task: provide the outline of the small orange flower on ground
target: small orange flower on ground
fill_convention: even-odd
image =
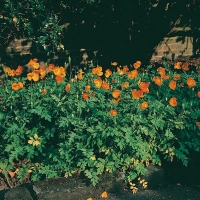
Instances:
[[[68,92],[70,91],[71,87],[70,83],[69,85],[68,83],[65,87],[65,91]]]
[[[175,80],[179,80],[181,76],[179,75],[181,74],[175,74],[173,78]]]
[[[148,106],[148,102],[144,101],[146,102],[143,102],[140,106],[141,109],[143,110],[147,108]]]
[[[119,99],[114,99],[111,101],[115,104],[118,104],[121,99],[122,98],[117,98]]]
[[[137,70],[133,70],[128,73],[128,78],[131,79],[136,78],[138,75],[138,71]]]
[[[9,66],[8,68],[7,65],[4,69],[5,72],[7,73],[11,70]]]
[[[155,76],[154,78],[153,76],[153,80],[155,83],[156,84],[159,86],[161,86],[163,83],[162,79],[159,77]]]
[[[108,68],[105,72],[105,77],[107,78],[112,75],[112,71],[109,69]]]
[[[187,81],[188,87],[190,88],[196,85],[196,81],[192,78],[188,78]]]
[[[177,62],[174,66],[174,69],[181,69],[181,65],[182,63],[181,62]]]
[[[8,71],[8,76],[15,76],[15,70],[11,69],[13,70]]]
[[[183,62],[182,69],[183,70],[188,71],[189,69],[189,65],[186,61],[184,64]]]
[[[90,85],[86,85],[88,86],[85,86],[85,90],[88,91],[90,91]]]
[[[124,82],[126,83],[121,84],[121,87],[127,89],[129,86],[129,82]]]
[[[112,96],[117,99],[120,95],[121,91],[119,90],[115,90],[112,92]]]
[[[56,81],[57,83],[61,83],[63,78],[59,75],[56,76]]]
[[[107,198],[108,196],[107,192],[104,191],[101,195],[101,198]]]
[[[87,93],[83,93],[82,96],[83,99],[88,100],[89,99],[89,95]]]
[[[48,66],[48,70],[51,71],[53,71],[55,67],[55,65],[53,64],[49,64]]]
[[[47,90],[45,89],[43,89],[42,92],[42,94],[46,95],[47,94]]]
[[[143,96],[143,91],[142,90],[138,90],[138,92],[135,88],[132,92],[132,97],[135,99],[139,99],[143,97],[144,95]]]
[[[110,85],[108,83],[104,82],[102,84],[102,88],[105,90],[109,90],[110,89]]]
[[[102,84],[102,79],[100,77],[96,79],[94,79],[94,83],[97,88],[100,88]]]
[[[176,81],[174,81],[172,80],[169,84],[170,89],[175,90],[176,86]]]
[[[169,100],[169,104],[174,107],[177,106],[177,98],[173,97]]]
[[[113,66],[117,66],[119,64],[116,62],[111,62],[112,67]]]
[[[200,92],[199,90],[197,94],[198,98],[200,98]]]
[[[115,116],[119,113],[115,110],[110,110],[110,114],[113,116]]]
[[[138,69],[141,65],[141,61],[138,61],[133,64],[133,65],[135,69]]]
[[[200,127],[200,122],[196,122],[196,126]]]
[[[140,89],[144,92],[149,92],[149,88],[148,88],[150,84],[150,82],[139,82],[138,85]]]

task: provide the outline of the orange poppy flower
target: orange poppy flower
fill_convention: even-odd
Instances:
[[[32,73],[28,73],[27,76],[27,78],[30,82],[32,79]]]
[[[196,122],[196,126],[200,127],[200,122]]]
[[[176,81],[174,81],[172,80],[169,84],[170,89],[175,90],[176,86]]]
[[[125,72],[121,69],[118,67],[117,66],[117,71],[119,75],[123,75],[127,72]]]
[[[141,61],[138,61],[133,64],[133,65],[135,69],[138,69],[141,65]]]
[[[8,72],[8,76],[15,76],[15,70],[11,69],[13,70],[9,70]]]
[[[39,74],[35,73],[32,73],[32,80],[36,82],[37,81],[39,80]]]
[[[129,71],[129,69],[127,65],[125,65],[124,67],[123,65],[123,70],[125,73]]]
[[[15,75],[21,75],[22,71],[23,70],[17,69],[15,71]]]
[[[129,82],[124,82],[126,83],[121,84],[121,87],[127,89],[129,86]]]
[[[174,107],[177,106],[177,98],[173,97],[169,100],[169,104]]]
[[[80,73],[77,74],[77,79],[80,80],[81,80],[85,77],[83,77],[83,73],[78,72]]]
[[[12,85],[12,89],[16,91],[19,90],[19,85],[17,83],[13,83]]]
[[[143,96],[143,91],[142,90],[138,90],[138,92],[135,88],[132,92],[132,97],[135,99],[139,99],[143,97],[144,95]]]
[[[117,66],[119,64],[116,62],[111,62],[112,67],[113,66]]]
[[[96,79],[94,79],[94,83],[97,88],[100,88],[102,84],[102,79],[100,77]]]
[[[43,89],[42,92],[42,94],[46,95],[47,94],[47,90],[45,89]]]
[[[85,90],[88,91],[90,91],[90,85],[86,85],[88,86],[85,86]]]
[[[161,74],[165,74],[165,68],[161,67],[160,67],[156,70]]]
[[[174,66],[174,69],[181,69],[181,65],[182,63],[181,62],[177,62]]]
[[[57,75],[55,76],[60,75],[61,71],[59,67],[55,67],[53,70],[54,75]]]
[[[42,66],[39,70],[39,72],[41,76],[45,76],[46,74],[46,69],[43,67]]]
[[[105,90],[109,90],[110,89],[110,85],[108,83],[104,82],[102,84],[102,88]]]
[[[112,92],[112,96],[117,99],[120,95],[121,91],[119,90],[115,90]]]
[[[115,116],[119,113],[115,110],[110,110],[110,114],[113,116]]]
[[[192,78],[188,78],[187,81],[188,87],[190,88],[196,85],[196,81]]]
[[[199,90],[197,94],[198,98],[200,98],[200,92]]]
[[[34,62],[34,64],[33,62],[31,66],[35,69],[39,69],[40,66],[39,63]]]
[[[136,78],[138,75],[138,71],[137,70],[133,70],[128,73],[128,78],[131,79]]]
[[[144,101],[146,102],[143,102],[140,106],[141,109],[144,110],[148,107],[148,102]]]
[[[70,91],[71,87],[70,83],[69,85],[68,83],[65,87],[65,91],[68,92]]]
[[[179,80],[181,76],[179,75],[181,74],[175,74],[173,78],[175,80]]]
[[[159,86],[161,86],[163,83],[162,79],[159,77],[155,76],[154,78],[153,76],[153,80],[155,83],[156,84]]]
[[[63,78],[59,75],[56,76],[56,81],[57,83],[61,83]]]
[[[105,72],[105,77],[107,78],[112,75],[112,71],[109,69],[108,68]]]
[[[97,67],[92,69],[92,73],[98,75],[98,76],[102,76],[103,75],[102,68],[101,66],[97,66]]]
[[[83,93],[82,95],[82,99],[83,97],[86,101],[87,100],[89,99],[89,95],[87,93]]]
[[[49,64],[48,66],[48,70],[51,71],[53,71],[55,66],[54,64]]]
[[[19,88],[20,89],[24,88],[23,87],[23,83],[22,82],[18,82]]]
[[[144,92],[149,92],[149,88],[148,88],[150,84],[150,82],[139,82],[138,84],[140,89]]]
[[[184,64],[183,62],[182,69],[183,70],[188,71],[189,69],[189,65],[186,61]]]

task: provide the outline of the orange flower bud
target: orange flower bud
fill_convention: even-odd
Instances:
[[[85,86],[85,90],[88,91],[90,91],[90,85],[86,85],[88,86]]]
[[[69,84],[68,83],[65,87],[65,91],[68,92],[70,91],[71,85]]]
[[[199,90],[197,94],[198,98],[200,98],[200,92]]]
[[[110,114],[113,116],[115,116],[119,113],[115,110],[110,110]]]
[[[146,102],[143,102],[140,106],[141,109],[143,110],[147,108],[148,106],[148,102],[144,101]]]
[[[86,101],[87,100],[89,99],[89,95],[87,93],[83,93],[82,95],[82,99],[83,97]]]
[[[175,80],[179,80],[181,76],[179,75],[181,74],[175,74],[173,78]]]
[[[42,92],[42,94],[46,95],[47,94],[47,90],[45,89],[43,89]]]

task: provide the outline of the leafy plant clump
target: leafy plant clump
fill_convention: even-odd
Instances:
[[[5,163],[3,171],[9,170],[15,173],[19,180],[23,181],[29,178],[34,181],[39,179],[60,176],[69,176],[75,173],[82,173],[91,180],[92,184],[97,185],[100,174],[107,173],[112,173],[118,170],[125,173],[125,181],[130,183],[141,175],[145,174],[148,164],[161,165],[163,158],[172,162],[175,157],[179,159],[186,165],[190,150],[200,151],[200,86],[199,67],[192,67],[185,63],[177,63],[173,66],[165,62],[159,67],[150,66],[142,67],[140,60],[129,66],[119,66],[115,61],[107,71],[102,71],[102,67],[90,65],[85,72],[81,70],[70,80],[65,68],[49,64],[45,67],[40,66],[37,59],[32,59],[28,64],[32,70],[24,77],[20,76],[23,71],[23,67],[19,66],[15,69],[3,66],[6,75],[0,88],[0,157],[1,163]]]

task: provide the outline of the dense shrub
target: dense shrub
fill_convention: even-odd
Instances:
[[[36,58],[27,63],[32,68],[32,72],[28,73],[26,78],[20,76],[23,69],[20,65],[16,70],[12,70],[8,67],[4,66],[6,76],[0,89],[1,102],[0,107],[0,147],[1,169],[15,172],[22,182],[27,176],[36,181],[42,177],[68,176],[74,173],[84,173],[94,185],[98,182],[99,175],[105,172],[112,172],[119,170],[124,172],[126,181],[130,182],[146,172],[146,168],[149,164],[162,165],[162,158],[171,161],[176,157],[186,165],[190,149],[200,151],[200,86],[199,67],[192,67],[185,63],[177,63],[173,67],[166,62],[157,68],[151,65],[142,68],[140,60],[129,66],[119,66],[114,62],[110,68],[103,72],[101,66],[88,66],[84,73],[81,69],[74,78],[69,79],[64,68],[50,64],[45,68],[39,66]]]

